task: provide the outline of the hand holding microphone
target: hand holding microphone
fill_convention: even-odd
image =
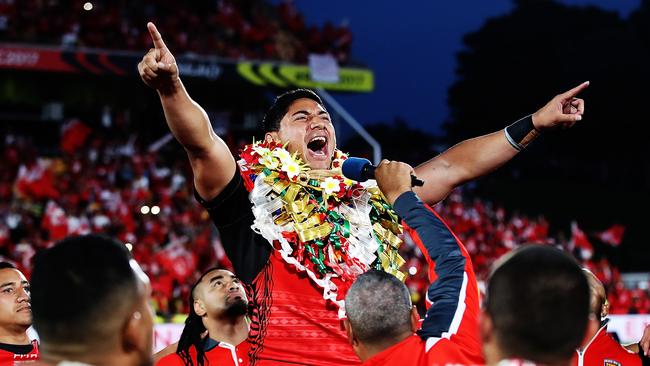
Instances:
[[[354,157],[350,157],[343,162],[342,167],[342,172],[345,177],[360,182],[364,182],[370,179],[375,179],[375,171],[378,167],[373,166],[369,160],[362,158]],[[411,167],[411,187],[419,186],[423,186],[424,182],[412,174],[413,170]],[[384,159],[382,163],[390,161]],[[392,163],[399,163],[397,162],[389,162]]]
[[[379,187],[391,204],[403,193],[411,190],[412,186],[422,186],[424,182],[416,178],[413,174],[413,168],[406,163],[384,160],[380,163],[378,167],[375,167],[366,159],[350,157],[342,163],[342,172],[345,177],[356,181],[363,182],[369,179],[376,179]]]

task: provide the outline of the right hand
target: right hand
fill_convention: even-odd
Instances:
[[[375,170],[375,178],[380,189],[386,197],[391,205],[393,205],[397,198],[402,194],[408,191],[411,191],[411,176],[414,172],[413,168],[409,165],[405,163],[396,161],[389,161],[384,159]]]
[[[138,69],[140,76],[145,84],[154,89],[162,93],[170,93],[177,89],[179,85],[179,71],[174,57],[165,44],[155,25],[151,22],[148,22],[147,27],[153,42],[154,48],[150,49],[138,65]]]

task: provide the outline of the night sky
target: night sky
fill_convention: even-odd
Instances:
[[[370,67],[375,72],[375,91],[367,94],[347,95],[340,94],[336,96],[340,103],[362,123],[390,122],[396,117],[401,117],[414,127],[437,134],[441,133],[440,124],[449,116],[446,101],[447,90],[455,78],[455,53],[462,48],[461,41],[464,34],[478,30],[488,18],[509,13],[513,6],[513,0],[468,0],[434,1],[413,0],[389,1],[363,1],[331,0],[327,1],[295,0],[296,5],[303,13],[308,24],[321,24],[328,20],[336,24],[348,20],[354,37],[352,48],[353,58]],[[624,17],[639,6],[641,0],[562,0],[561,3],[580,6],[594,5],[604,9],[617,11]]]

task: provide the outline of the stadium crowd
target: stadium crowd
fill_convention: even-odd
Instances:
[[[125,1],[93,1],[91,10],[84,10],[84,1],[72,0],[40,1],[24,1],[6,0],[0,2],[0,41],[63,46],[69,48],[84,47],[108,49],[141,51],[150,47],[149,35],[143,25],[152,20],[164,30],[169,47],[179,55],[215,55],[232,59],[261,59],[304,63],[310,53],[333,55],[341,65],[349,61],[352,34],[346,24],[336,26],[329,22],[320,27],[306,24],[303,16],[289,0],[283,1],[276,5],[260,0],[237,1],[229,0],[192,2],[160,1],[133,2]]]
[[[154,306],[158,315],[167,319],[175,314],[188,312],[186,301],[190,284],[209,267],[216,265],[231,268],[218,238],[214,233],[207,214],[192,198],[191,173],[181,153],[163,157],[159,151],[152,152],[127,134],[115,132],[111,135],[90,127],[77,119],[65,125],[60,144],[61,154],[55,157],[41,156],[30,141],[20,136],[7,136],[3,142],[1,159],[5,162],[0,169],[0,225],[0,260],[12,260],[28,277],[31,270],[32,258],[36,252],[67,236],[91,233],[105,233],[129,245],[135,257],[152,280]],[[618,269],[604,257],[585,256],[577,247],[579,239],[575,232],[570,238],[549,236],[549,223],[543,216],[531,217],[511,212],[484,199],[468,200],[461,190],[457,190],[435,207],[465,244],[472,258],[481,291],[494,259],[524,243],[544,243],[562,248],[572,253],[603,282],[607,290],[612,313],[650,313],[650,292],[646,289],[629,289],[624,286]],[[411,292],[414,302],[423,308],[424,300],[421,296],[428,286],[426,261],[413,243],[407,239],[401,250],[407,261],[402,270],[409,273],[406,283]]]

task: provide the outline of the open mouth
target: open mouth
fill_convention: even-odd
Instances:
[[[327,157],[327,142],[328,140],[326,136],[315,136],[308,142],[307,147],[313,155]]]

